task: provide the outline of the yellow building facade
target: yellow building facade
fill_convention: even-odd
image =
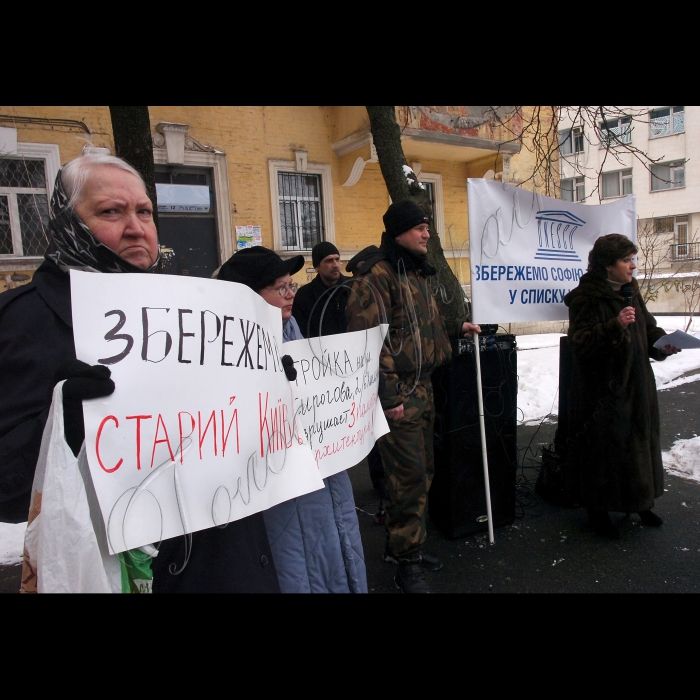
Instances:
[[[358,106],[215,106],[181,107],[149,106],[157,182],[208,187],[212,203],[208,212],[158,211],[162,245],[167,248],[171,273],[207,276],[235,252],[245,233],[260,232],[259,242],[285,256],[303,253],[308,263],[296,277],[301,284],[313,278],[310,249],[319,238],[335,243],[344,263],[365,246],[378,243],[383,229],[382,216],[390,203],[372,141],[366,108]],[[0,106],[0,291],[27,282],[42,260],[48,202],[59,166],[86,152],[115,153],[109,107],[72,107]],[[449,263],[462,284],[469,285],[467,177],[504,177],[522,181],[531,176],[535,164],[532,150],[518,138],[531,108],[524,107],[504,128],[483,120],[484,107],[396,107],[406,160],[429,189],[434,205],[434,219]],[[538,182],[528,181],[524,187],[535,189]]]

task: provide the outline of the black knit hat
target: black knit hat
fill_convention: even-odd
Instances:
[[[244,284],[256,292],[270,285],[278,278],[288,274],[292,275],[299,271],[304,265],[304,258],[301,254],[288,259],[283,259],[275,252],[262,246],[254,246],[237,252],[222,265],[216,279]]]
[[[424,223],[428,223],[428,218],[423,211],[416,203],[411,200],[402,200],[397,202],[392,203],[383,217],[386,232],[390,237],[394,238],[419,225]]]
[[[314,246],[312,250],[312,263],[314,267],[318,266],[324,258],[330,255],[339,255],[339,251],[334,244],[324,241]]]

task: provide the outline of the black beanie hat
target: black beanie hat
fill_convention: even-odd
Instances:
[[[386,232],[390,237],[394,238],[419,225],[424,223],[428,223],[428,218],[423,211],[416,203],[411,200],[402,200],[397,202],[392,203],[383,217]]]
[[[330,255],[339,255],[339,252],[335,245],[329,242],[324,241],[314,246],[312,250],[312,263],[314,267],[317,267],[324,258]]]
[[[256,292],[270,285],[278,278],[288,274],[292,275],[299,271],[304,265],[304,258],[301,254],[285,260],[275,252],[262,246],[254,246],[237,252],[222,265],[216,279],[244,284]]]

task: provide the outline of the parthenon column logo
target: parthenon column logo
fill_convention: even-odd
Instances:
[[[585,221],[569,212],[561,210],[543,210],[537,212],[536,218],[538,229],[538,248],[534,258],[544,260],[555,260],[565,262],[577,262],[581,261],[574,247],[574,235],[578,228],[585,225]]]

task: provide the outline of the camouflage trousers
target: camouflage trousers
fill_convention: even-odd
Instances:
[[[386,419],[391,431],[379,439],[378,444],[387,481],[387,487],[390,500],[386,507],[386,525],[389,548],[394,556],[411,558],[419,553],[426,539],[426,512],[427,496],[434,474],[433,432],[434,420],[434,401],[432,385],[429,377],[418,384],[404,405],[404,417],[399,420]]]

